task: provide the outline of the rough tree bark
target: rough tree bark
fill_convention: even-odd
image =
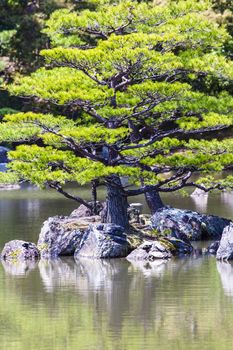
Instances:
[[[127,210],[128,206],[127,198],[124,194],[124,190],[121,184],[121,179],[117,176],[113,175],[107,179],[107,191],[106,210],[105,214],[103,218],[103,221],[107,223],[117,224],[117,225],[121,226],[127,230],[129,227],[129,220]]]
[[[92,194],[93,208],[92,212],[93,210],[93,215],[98,215],[97,202],[97,187],[98,183],[95,179],[93,182],[92,180],[92,190],[91,188]]]
[[[145,193],[145,195],[146,201],[148,206],[150,210],[152,215],[159,209],[163,207],[164,207],[164,205],[160,196],[159,192],[158,192],[155,190],[151,190]]]

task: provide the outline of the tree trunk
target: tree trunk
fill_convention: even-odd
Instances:
[[[152,190],[145,193],[145,195],[146,201],[150,210],[152,215],[159,209],[163,207],[164,207],[164,205],[160,196],[159,192],[155,191],[156,190]]]
[[[119,177],[114,175],[108,178],[108,180],[109,180],[107,184],[107,192],[106,211],[104,216],[103,221],[107,223],[112,223],[121,226],[126,229],[130,228],[129,227],[129,220],[127,211],[128,205],[127,198],[128,197],[124,196],[124,191]]]
[[[93,213],[94,215],[98,215],[97,204],[97,181],[95,180],[93,181],[92,182],[92,193],[93,209]]]

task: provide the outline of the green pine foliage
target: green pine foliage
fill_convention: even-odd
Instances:
[[[29,112],[6,116],[0,126],[0,142],[20,142],[21,146],[11,153],[10,173],[41,186],[48,185],[59,189],[68,181],[75,181],[82,185],[98,179],[102,182],[109,181],[111,175],[127,176],[132,184],[138,186],[138,191],[125,189],[125,195],[145,192],[150,187],[163,192],[176,190],[193,185],[207,190],[232,187],[232,176],[220,180],[215,177],[216,173],[230,168],[233,164],[233,142],[231,135],[233,120],[233,98],[225,87],[233,78],[233,63],[222,55],[222,48],[229,36],[228,32],[208,17],[209,2],[189,0],[156,5],[152,2],[118,1],[111,4],[105,1],[99,2],[96,11],[88,9],[82,11],[58,10],[49,18],[45,32],[50,38],[53,48],[41,52],[47,66],[27,77],[21,78],[8,88],[12,94],[44,102],[51,106],[71,107],[80,112],[76,120],[54,115]],[[207,93],[198,88],[199,79],[206,81],[215,79],[221,87],[216,93]],[[198,173],[202,176],[194,183],[192,175]]]

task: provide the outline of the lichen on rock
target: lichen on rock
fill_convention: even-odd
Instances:
[[[76,218],[63,217],[59,216],[55,216],[50,218],[44,222],[43,226],[40,233],[38,243],[37,245],[43,258],[56,258],[63,255],[73,255],[75,250],[77,246],[80,241],[84,231],[88,226],[88,224],[85,225]]]
[[[38,249],[34,243],[20,240],[12,240],[5,244],[1,254],[1,258],[4,260],[23,260],[21,261],[28,260],[35,260],[39,258],[40,257],[40,253]]]
[[[109,258],[122,258],[127,256],[131,250],[131,246],[127,240],[127,236],[124,231],[124,229],[120,226],[112,224],[101,224],[97,225],[90,225],[89,229],[85,232],[80,243],[77,247],[74,254],[75,258],[83,257],[90,258],[98,259]]]
[[[224,228],[230,223],[230,220],[216,216],[212,215],[206,215],[198,213],[193,211],[174,208],[166,206],[160,209],[152,216],[151,220],[152,224],[152,228],[157,230],[162,235],[170,237],[174,237],[183,241],[190,240],[213,239],[220,239]]]

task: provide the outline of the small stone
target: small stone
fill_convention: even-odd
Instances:
[[[39,259],[40,255],[39,251],[34,243],[22,241],[23,240],[13,240],[7,243],[6,243],[1,254],[1,258],[4,260],[34,260]]]
[[[171,251],[164,246],[163,244],[158,241],[145,241],[145,242],[141,244],[138,248],[131,252],[127,257],[128,260],[140,260],[153,261],[157,259],[168,259],[172,257]]]

